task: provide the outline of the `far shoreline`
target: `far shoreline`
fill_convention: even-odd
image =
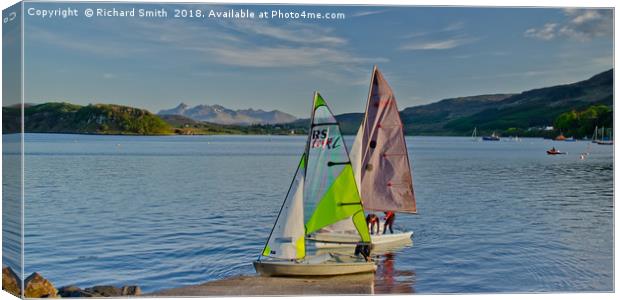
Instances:
[[[292,137],[307,136],[307,134],[242,134],[224,133],[202,134],[179,134],[175,133],[165,134],[148,134],[126,133],[95,133],[73,132],[23,132],[25,133],[14,132],[4,133],[3,131],[2,135],[36,134],[72,135],[99,136],[119,136],[142,137],[155,137],[178,136],[279,136],[284,137],[288,136]],[[405,134],[406,137],[445,137],[468,138],[472,137],[465,135],[439,135],[423,134],[413,135]],[[518,138],[523,138],[544,139],[547,137],[541,136],[518,136]],[[516,136],[501,136],[500,138],[508,139],[513,138]],[[588,141],[591,139],[575,139],[578,141]],[[356,136],[352,133],[350,134],[343,134],[343,136]]]

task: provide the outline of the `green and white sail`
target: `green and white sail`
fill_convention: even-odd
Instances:
[[[324,100],[319,94],[315,92],[311,121],[311,126],[306,146],[293,180],[271,233],[261,255],[278,259],[297,260],[305,258],[306,254],[305,243],[305,236],[340,221],[349,222],[350,226],[355,228],[359,234],[359,242],[370,243],[370,237],[358,190],[346,147],[337,122]],[[304,203],[316,203],[316,207],[304,227]]]
[[[304,179],[306,159],[303,154],[293,180],[267,243],[262,253],[263,256],[285,259],[301,259],[305,257],[305,238],[303,203],[304,197]]]
[[[306,224],[306,234],[310,234],[340,221],[350,219],[359,234],[361,242],[370,242],[370,235],[365,220],[365,216],[347,149],[338,124],[326,103],[319,93],[315,93],[307,151],[308,158],[304,196],[308,201],[316,201],[316,207]]]

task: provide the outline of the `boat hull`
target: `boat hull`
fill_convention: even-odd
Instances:
[[[315,241],[315,248],[328,248],[351,247],[355,247],[357,242],[359,241],[359,235],[346,233],[317,233],[307,240]],[[371,243],[374,245],[379,245],[402,242],[410,239],[413,234],[413,231],[408,231],[404,232],[397,232],[392,234],[376,235],[371,235]]]
[[[354,274],[375,272],[377,267],[374,262],[326,263],[319,263],[315,264],[307,263],[300,263],[289,261],[254,261],[254,267],[257,273],[267,276],[283,276],[290,277],[317,276],[330,276]]]
[[[547,149],[547,154],[550,155],[564,155],[567,153],[565,152],[555,152],[548,150]]]

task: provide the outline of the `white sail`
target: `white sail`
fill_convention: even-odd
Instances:
[[[302,259],[305,255],[305,243],[304,212],[303,208],[304,190],[305,155],[303,155],[293,181],[275,224],[266,246],[263,251],[262,255],[272,257],[286,259]]]

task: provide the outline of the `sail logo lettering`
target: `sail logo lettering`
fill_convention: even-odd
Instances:
[[[311,137],[312,136],[310,148],[320,148],[335,149],[340,146],[339,140],[340,142],[340,137],[329,137],[327,128],[320,130],[313,130]]]

